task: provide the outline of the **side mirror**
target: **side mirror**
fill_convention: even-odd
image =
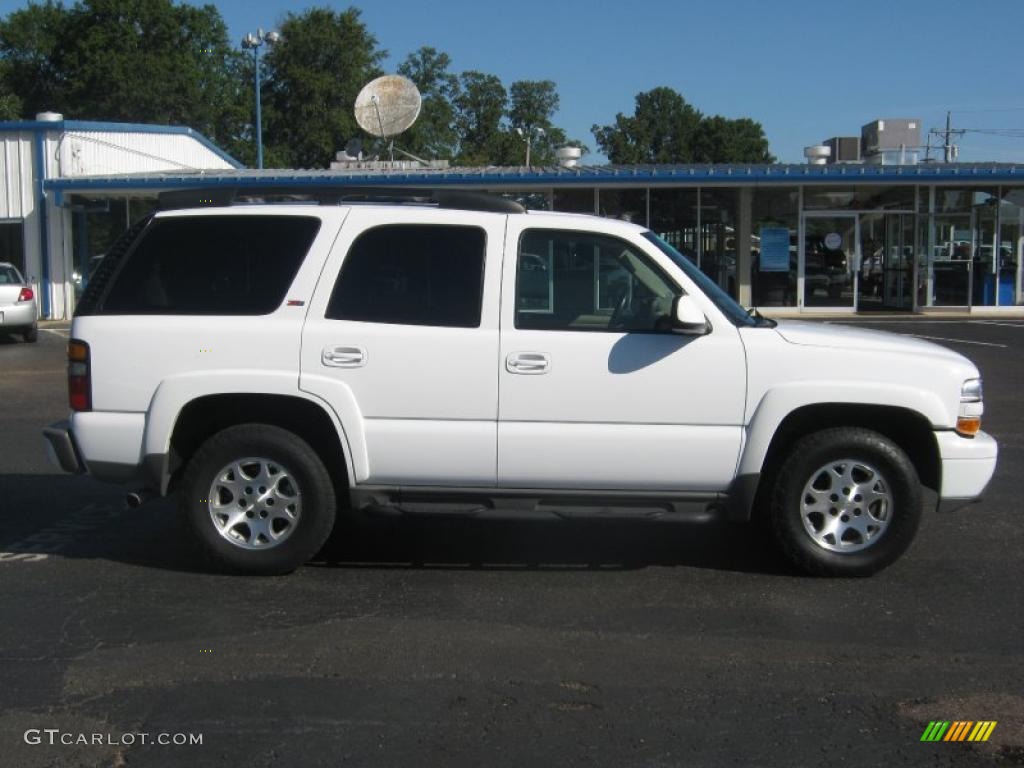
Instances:
[[[709,325],[703,312],[689,295],[681,295],[674,299],[672,315],[673,321],[672,332],[687,335],[703,335],[709,332]]]

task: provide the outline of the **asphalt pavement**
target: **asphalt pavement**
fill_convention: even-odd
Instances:
[[[172,502],[160,500],[131,511],[122,508],[123,490],[62,474],[46,461],[39,429],[66,416],[63,350],[66,332],[51,327],[34,346],[0,337],[0,764],[7,766],[547,766],[979,766],[1024,765],[1024,502],[1020,491],[1024,466],[1024,321],[911,320],[854,322],[931,338],[975,359],[986,378],[986,429],[1000,441],[1000,464],[986,500],[956,513],[927,515],[912,550],[885,572],[869,579],[833,580],[799,577],[774,555],[762,533],[742,526],[543,522],[519,523],[376,521],[340,531],[320,559],[286,578],[260,579],[211,574],[178,525]],[[987,743],[920,742],[932,720],[998,721]]]

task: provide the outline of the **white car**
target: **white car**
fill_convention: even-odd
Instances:
[[[217,563],[248,573],[288,573],[318,552],[339,516],[353,509],[470,516],[617,516],[640,520],[767,519],[783,552],[801,569],[813,574],[856,575],[877,572],[906,551],[922,518],[922,485],[937,491],[940,507],[956,507],[979,498],[996,468],[997,445],[980,427],[983,405],[978,368],[959,354],[917,339],[830,325],[774,322],[750,315],[658,235],[630,223],[581,215],[528,212],[506,200],[464,193],[433,194],[432,203],[345,202],[339,191],[332,204],[243,204],[227,195],[211,206],[211,193],[176,194],[121,239],[92,278],[72,325],[69,358],[70,420],[44,430],[53,458],[65,469],[140,488],[131,498],[174,492],[192,529]]]
[[[37,323],[38,314],[34,291],[14,265],[0,261],[0,333],[11,333],[21,335],[26,343],[36,343],[38,334]]]

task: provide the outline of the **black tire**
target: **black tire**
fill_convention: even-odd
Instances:
[[[36,343],[38,336],[38,328],[36,325],[32,325],[30,328],[23,332],[23,338],[24,342],[29,343]]]
[[[231,571],[254,575],[280,575],[292,572],[315,555],[327,540],[334,526],[336,514],[336,499],[332,480],[320,457],[305,441],[293,433],[275,426],[259,424],[244,424],[227,428],[210,437],[196,452],[186,467],[179,495],[179,506],[187,526],[214,565]],[[286,468],[300,494],[301,506],[294,530],[280,543],[266,549],[247,549],[229,540],[219,531],[206,498],[219,471],[230,463],[247,457],[261,457]]]
[[[883,435],[864,428],[832,428],[808,435],[795,444],[777,473],[773,489],[770,514],[771,526],[776,540],[784,555],[804,573],[822,576],[867,576],[882,570],[901,556],[911,544],[920,522],[922,511],[921,487],[915,467],[903,450]],[[886,527],[874,538],[861,538],[855,532],[842,546],[864,546],[854,551],[833,551],[818,542],[805,527],[801,510],[804,490],[824,465],[845,459],[861,462],[878,470],[892,500],[886,516]],[[845,520],[849,519],[829,508],[827,514]],[[835,546],[836,535],[825,542]],[[823,525],[828,522],[824,515],[820,515]]]

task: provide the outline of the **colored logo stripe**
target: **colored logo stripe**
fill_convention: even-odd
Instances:
[[[943,741],[962,741],[971,725],[974,724],[970,721],[954,721]]]
[[[966,741],[980,742],[988,741],[998,721],[930,721],[923,733],[920,740],[924,742],[935,742],[940,741],[959,742]]]
[[[931,721],[921,737],[921,741],[939,741],[951,724],[947,721]]]

